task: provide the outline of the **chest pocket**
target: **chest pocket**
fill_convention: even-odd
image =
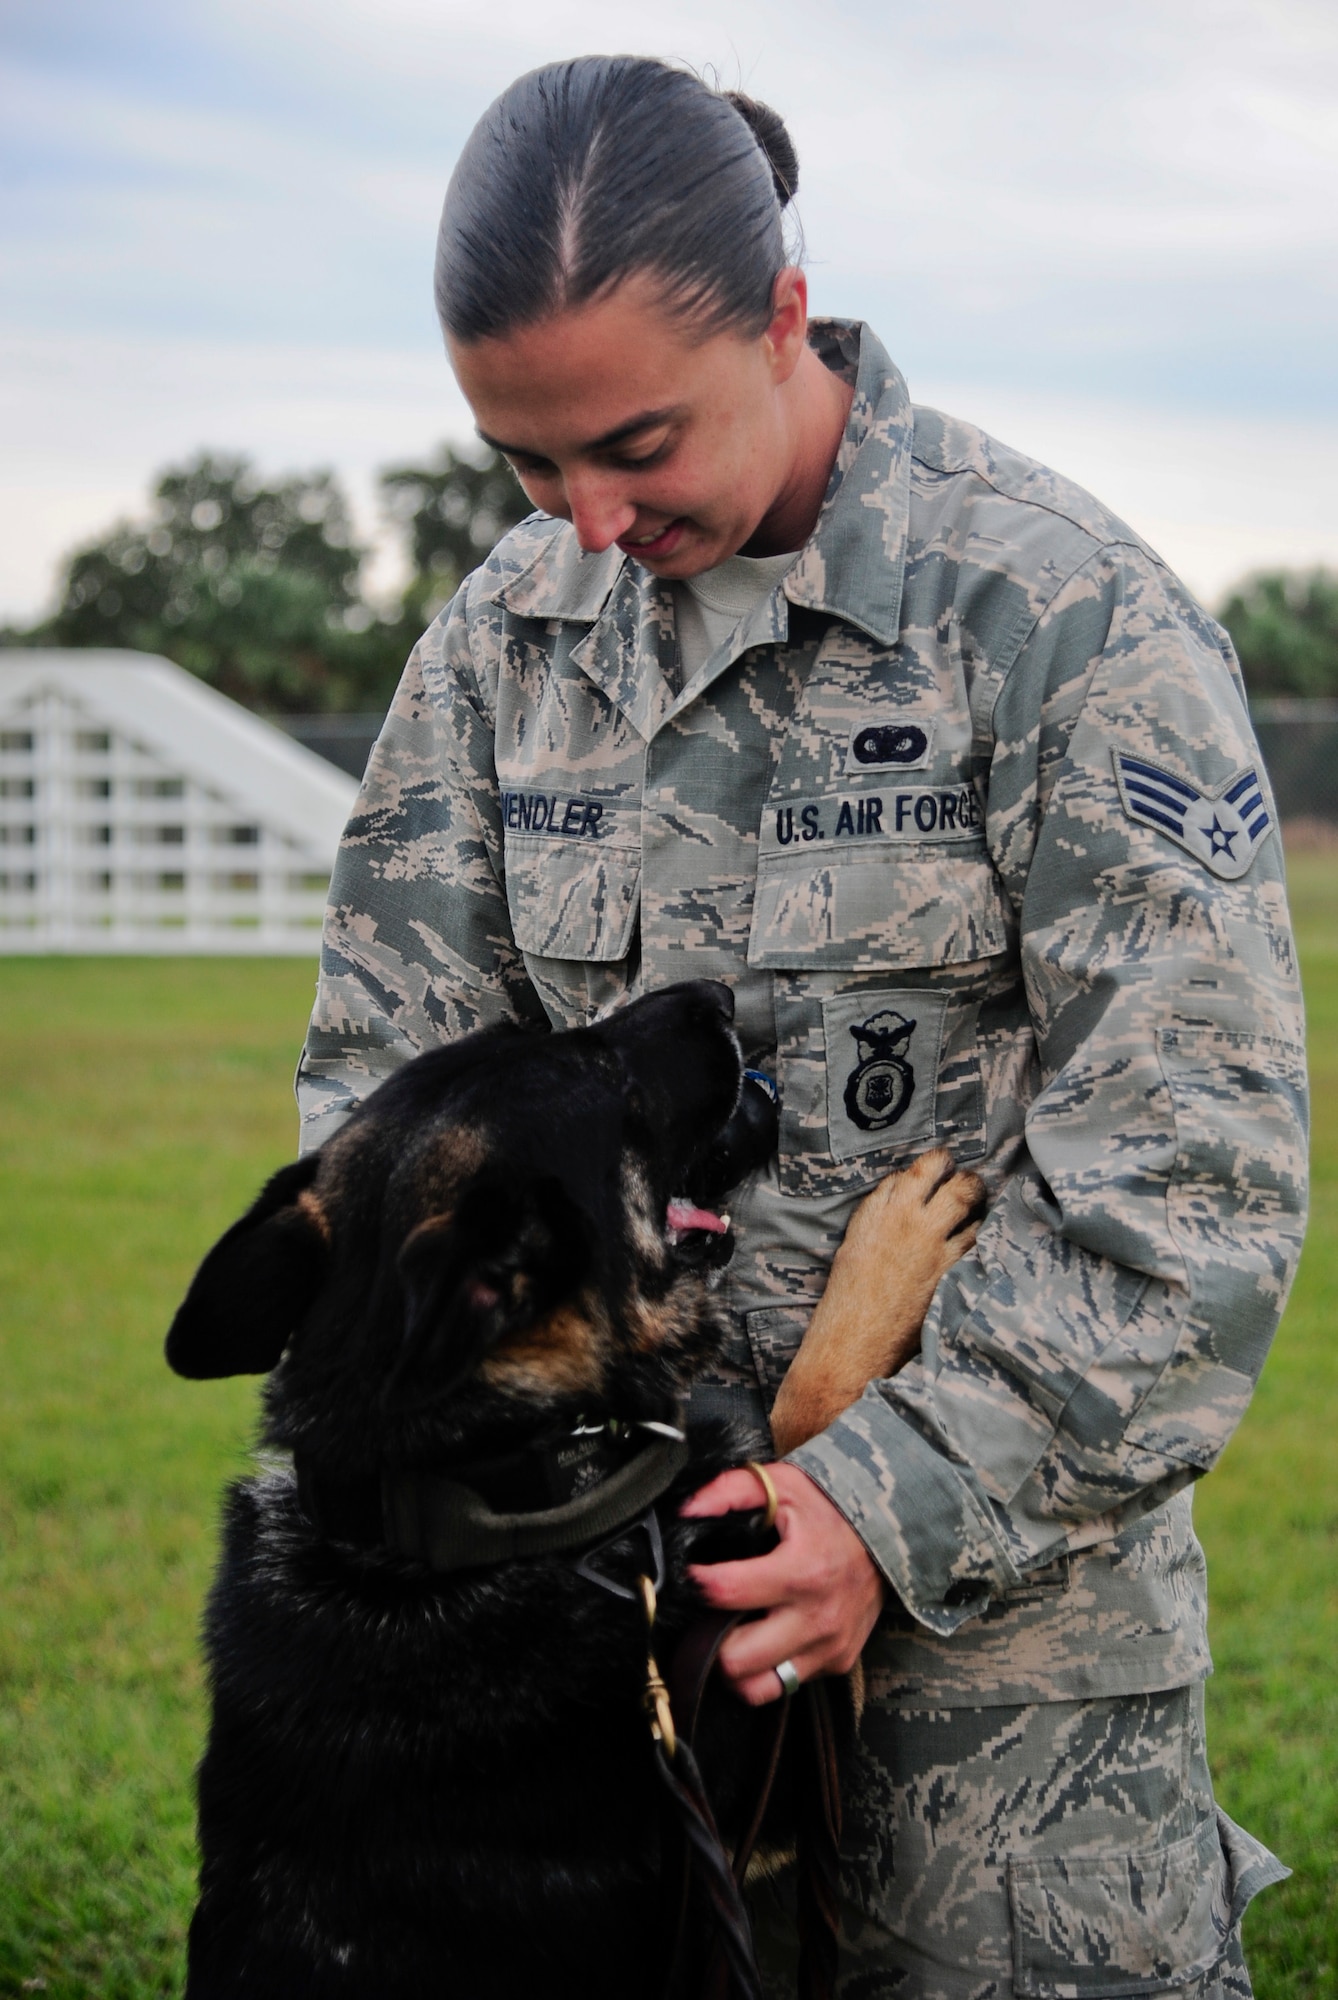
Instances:
[[[514,938],[523,954],[547,959],[607,963],[625,958],[631,946],[639,911],[641,865],[638,808],[575,791],[516,789],[501,792],[505,850],[506,893]]]
[[[1012,912],[988,856],[977,843],[859,846],[836,858],[809,849],[762,856],[748,963],[773,970],[781,1096],[780,1177],[787,1195],[858,1192],[933,1145],[948,1145],[961,1163],[982,1154],[985,1144],[983,1093],[976,1033],[981,1004],[1012,947]]]
[[[1010,907],[988,857],[981,848],[857,846],[835,860],[816,848],[762,853],[748,956],[749,965],[781,969],[799,965],[825,971],[879,971],[901,968],[946,966],[988,958],[1007,948]]]

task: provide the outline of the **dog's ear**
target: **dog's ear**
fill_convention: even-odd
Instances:
[[[196,1380],[267,1371],[276,1366],[289,1335],[315,1296],[325,1267],[327,1241],[315,1198],[300,1199],[316,1176],[320,1156],[313,1154],[280,1170],[271,1178],[248,1213],[229,1229],[202,1261],[166,1339],[166,1359],[175,1372]]]
[[[583,1213],[555,1179],[543,1178],[517,1188],[496,1181],[474,1185],[453,1212],[429,1218],[410,1233],[399,1254],[398,1268],[405,1301],[404,1346],[383,1392],[386,1405],[392,1409],[449,1392],[468,1377],[491,1348],[545,1316],[578,1288],[592,1263],[591,1233]]]

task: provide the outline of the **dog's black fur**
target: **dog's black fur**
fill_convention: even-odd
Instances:
[[[319,1532],[300,1500],[293,1472],[275,1467],[230,1489],[220,1565],[205,1619],[214,1717],[199,1775],[200,1899],[190,1932],[189,2000],[409,2000],[409,1996],[657,1995],[665,1972],[664,1827],[643,1709],[646,1637],[639,1608],[589,1584],[562,1555],[443,1573]],[[376,1091],[317,1154],[281,1171],[204,1261],[167,1339],[170,1364],[191,1377],[269,1370],[262,1439],[336,1481],[374,1480],[383,1470],[444,1470],[606,1417],[664,1419],[722,1337],[708,1271],[727,1243],[701,1232],[675,1243],[664,1226],[670,1196],[714,1200],[771,1141],[739,1115],[741,1075],[728,989],[699,981],[651,996],[592,1028],[546,1037],[495,1029],[418,1058]],[[679,1521],[677,1502],[736,1456],[719,1428],[693,1430],[691,1464],[658,1507],[670,1570],[657,1635],[666,1650],[695,1610],[685,1563],[710,1558],[710,1526]],[[726,1822],[748,1794],[752,1713],[736,1704],[703,1756]],[[630,1576],[646,1561],[634,1533],[607,1560]]]

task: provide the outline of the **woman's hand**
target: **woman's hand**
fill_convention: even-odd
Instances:
[[[733,1631],[720,1651],[720,1666],[736,1692],[748,1703],[758,1706],[779,1698],[782,1689],[774,1668],[788,1658],[802,1680],[852,1670],[882,1608],[885,1585],[863,1543],[822,1490],[797,1468],[779,1462],[768,1467],[779,1501],[776,1525],[782,1540],[774,1552],[750,1560],[692,1567],[689,1573],[707,1603],[717,1610],[764,1611],[766,1615]],[[756,1508],[760,1497],[757,1477],[743,1469],[722,1474],[690,1498],[680,1511],[688,1519]]]

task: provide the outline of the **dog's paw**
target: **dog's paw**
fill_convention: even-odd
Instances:
[[[917,1159],[906,1171],[904,1177],[911,1189],[919,1191],[925,1222],[942,1234],[945,1242],[953,1247],[954,1258],[973,1244],[986,1209],[987,1190],[980,1176],[969,1170],[957,1170],[949,1152],[940,1148]]]
[[[891,1256],[900,1281],[932,1288],[957,1259],[973,1246],[986,1203],[986,1187],[977,1174],[956,1168],[951,1155],[941,1147],[918,1157],[908,1167],[885,1178],[863,1201],[851,1221],[842,1252],[854,1258],[880,1254]]]
[[[921,1324],[939,1281],[974,1244],[985,1203],[985,1186],[973,1172],[958,1172],[949,1153],[939,1148],[916,1159],[905,1170],[888,1176],[862,1201],[852,1217],[802,1345],[781,1386],[770,1419],[779,1456],[821,1431],[859,1396],[868,1382],[892,1376],[919,1348]]]

